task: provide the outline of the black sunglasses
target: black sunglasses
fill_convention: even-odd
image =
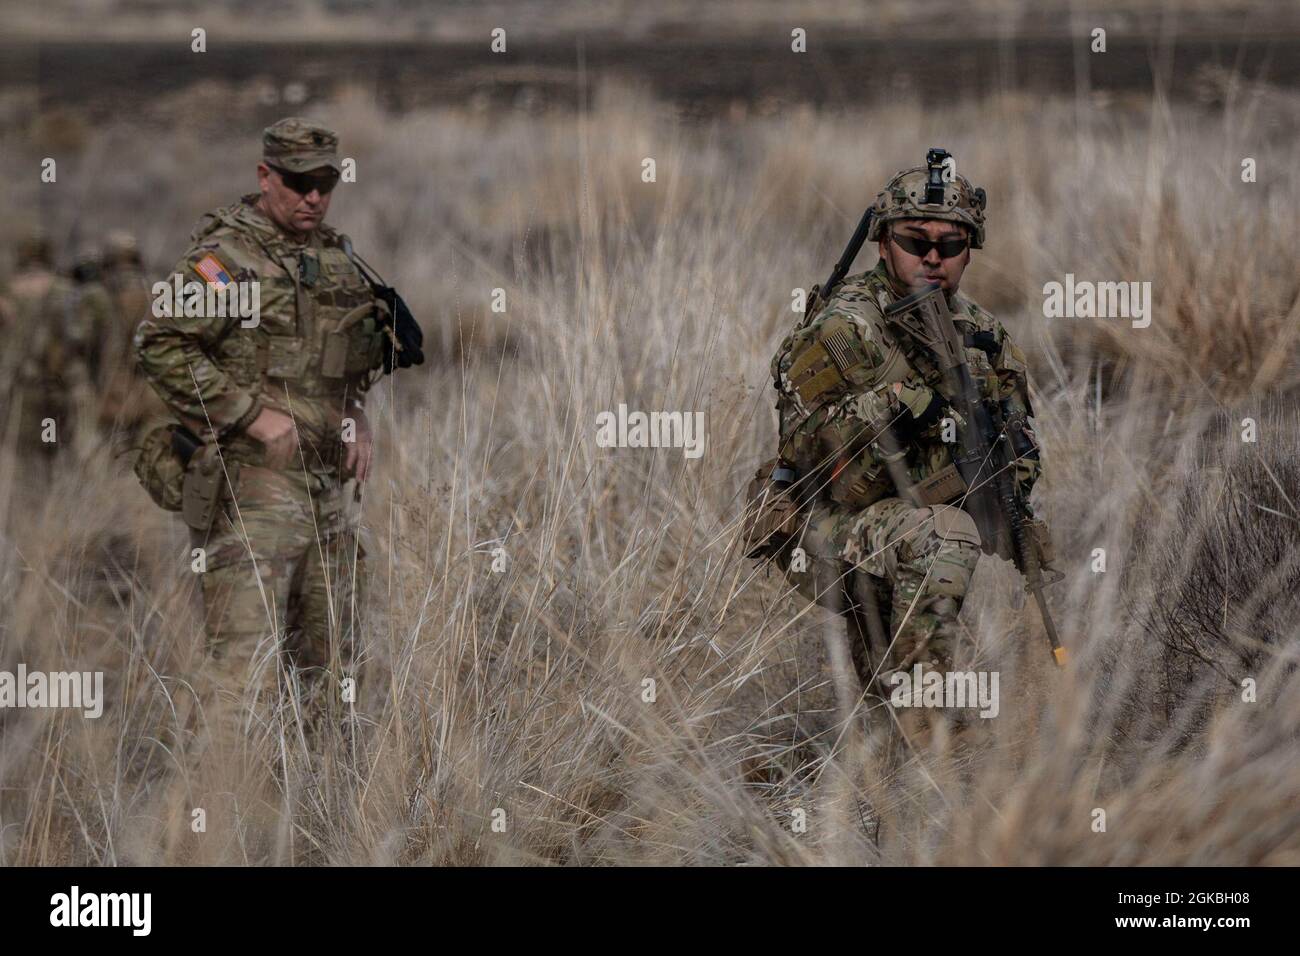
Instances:
[[[326,167],[324,172],[313,171],[301,173],[289,171],[273,165],[269,167],[278,174],[286,187],[300,195],[306,195],[315,190],[323,196],[329,194],[335,187],[339,181],[340,175],[339,171],[331,167]]]
[[[961,254],[968,246],[969,237],[965,236],[934,241],[924,238],[904,235],[896,232],[891,232],[891,236],[901,249],[911,255],[923,258],[928,255],[930,249],[937,249],[940,257],[944,259],[951,258]]]

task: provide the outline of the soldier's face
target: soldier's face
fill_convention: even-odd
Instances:
[[[331,194],[314,188],[305,193],[299,193],[289,187],[279,172],[264,163],[258,163],[258,174],[262,208],[269,218],[282,229],[290,233],[304,235],[311,233],[322,223],[330,205]]]
[[[940,252],[952,251],[952,247],[963,243],[968,237],[966,229],[959,224],[941,220],[904,220],[892,224],[890,231],[880,243],[880,252],[892,277],[901,285],[911,290],[918,290],[932,284],[939,284],[946,293],[956,291],[970,255],[968,241],[958,254],[944,258]],[[909,251],[905,245],[916,251]]]

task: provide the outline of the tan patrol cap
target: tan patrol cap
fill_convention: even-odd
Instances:
[[[337,134],[327,128],[302,118],[292,117],[280,120],[265,129],[263,136],[263,158],[266,163],[293,172],[305,172],[328,165],[341,172],[341,167],[337,152],[338,142]]]

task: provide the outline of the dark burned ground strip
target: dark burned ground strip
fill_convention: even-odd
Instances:
[[[721,107],[741,103],[772,107],[805,102],[834,107],[855,106],[902,93],[977,98],[1005,88],[1038,93],[1072,93],[1081,88],[1118,92],[1149,92],[1159,73],[1173,98],[1191,95],[1206,70],[1241,68],[1247,76],[1283,86],[1300,86],[1300,37],[1185,36],[1164,50],[1156,37],[1132,37],[1110,30],[1106,54],[1088,54],[1086,40],[1060,36],[918,40],[846,35],[816,29],[808,38],[814,53],[793,55],[785,32],[759,40],[698,38],[646,39],[602,38],[512,42],[506,54],[490,54],[487,44],[365,43],[224,43],[210,39],[207,53],[191,54],[186,37],[176,42],[53,42],[0,48],[0,86],[35,88],[41,108],[67,105],[94,117],[116,116],[197,83],[235,88],[254,80],[277,86],[299,81],[312,101],[327,96],[346,83],[376,90],[383,105],[395,111],[431,105],[461,105],[474,98],[483,105],[572,108],[605,77],[645,84],[688,117],[716,118]],[[585,84],[578,68],[580,54],[585,68]]]

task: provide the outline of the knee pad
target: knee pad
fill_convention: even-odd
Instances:
[[[936,539],[933,564],[925,588],[926,594],[954,599],[959,603],[966,593],[979,556],[981,539],[976,525],[971,515],[957,508],[949,506],[934,506],[932,510],[932,533]]]

